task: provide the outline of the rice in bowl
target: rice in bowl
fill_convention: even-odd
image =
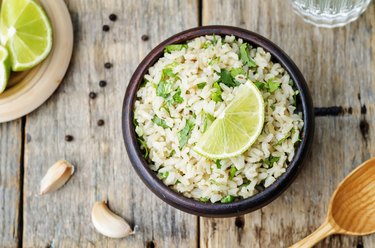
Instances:
[[[222,37],[213,35],[195,38],[187,43],[167,46],[164,55],[149,70],[143,85],[138,91],[134,111],[134,119],[141,148],[152,170],[156,171],[160,179],[174,190],[187,197],[202,201],[229,203],[237,199],[250,197],[272,184],[285,170],[293,158],[303,124],[301,113],[296,113],[296,96],[299,92],[293,89],[293,83],[288,74],[279,64],[271,62],[271,55],[260,47],[254,48],[233,36]],[[265,106],[265,113],[264,127],[256,142],[244,153],[236,157],[214,161],[201,156],[192,149],[202,135],[232,100],[240,88],[247,80],[251,80],[261,91]]]

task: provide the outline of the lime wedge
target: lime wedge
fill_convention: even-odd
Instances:
[[[249,81],[242,85],[237,94],[232,101],[225,109],[221,115],[216,118],[216,119],[209,128],[202,136],[196,145],[193,149],[200,154],[211,159],[222,159],[237,156],[245,152],[256,140],[262,131],[264,122],[264,101],[262,95],[254,84]]]
[[[10,64],[8,51],[4,47],[0,46],[0,95],[3,91],[4,93],[5,88],[6,88],[10,73]]]
[[[2,3],[0,18],[0,28],[1,42],[9,51],[11,59],[11,66],[13,71],[22,71],[30,69],[45,59],[51,51],[52,45],[52,29],[48,18],[42,8],[33,0],[3,0]]]

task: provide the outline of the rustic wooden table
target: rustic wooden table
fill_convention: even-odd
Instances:
[[[0,247],[207,247],[285,247],[299,240],[312,231],[323,221],[329,199],[336,186],[357,164],[375,155],[374,125],[375,121],[374,91],[375,87],[375,8],[374,4],[355,22],[343,28],[333,29],[320,29],[307,24],[292,12],[289,1],[253,0],[125,0],[66,0],[74,23],[75,35],[74,52],[70,68],[63,82],[55,94],[40,108],[22,119],[0,125]],[[222,219],[199,218],[176,210],[154,196],[143,184],[133,170],[127,156],[121,134],[121,110],[123,97],[129,78],[142,58],[158,43],[178,32],[197,25],[223,24],[241,27],[257,32],[272,40],[285,50],[302,70],[310,87],[315,106],[341,106],[347,110],[344,115],[316,117],[316,133],[312,152],[302,172],[288,190],[274,202],[262,209],[241,217]],[[140,227],[136,235],[120,240],[109,239],[97,233],[92,226],[90,214],[94,201],[108,198],[110,207],[130,222]],[[76,167],[76,173],[69,183],[57,192],[41,197],[37,195],[40,180],[48,168],[61,157],[71,161]],[[375,235],[363,237],[334,236],[323,241],[318,247],[375,247]],[[116,13],[119,19],[112,23],[108,18],[110,13]],[[101,80],[107,80],[107,87],[101,88],[97,83]],[[75,139],[70,143],[65,141],[65,135],[72,135]],[[97,98],[89,99],[89,92],[97,92]],[[104,127],[96,125],[99,118],[105,121]],[[103,66],[107,62],[113,63],[113,68],[107,69]],[[110,31],[102,32],[102,25],[109,25]],[[142,41],[141,36],[146,34],[150,39]]]

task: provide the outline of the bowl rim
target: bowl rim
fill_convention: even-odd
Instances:
[[[122,116],[122,123],[123,137],[129,158],[136,172],[149,189],[161,199],[176,208],[188,213],[208,217],[226,217],[242,215],[260,208],[266,205],[275,199],[288,188],[293,181],[300,170],[307,155],[310,151],[314,133],[314,115],[312,99],[306,82],[301,72],[295,64],[284,51],[272,42],[259,34],[237,27],[218,25],[212,26],[205,26],[193,28],[176,34],[165,40],[158,45],[144,58],[135,71],[132,76],[127,87],[123,103]],[[296,88],[299,90],[299,98],[301,102],[304,123],[302,140],[298,148],[296,149],[294,157],[287,169],[273,184],[261,192],[253,196],[235,202],[223,204],[221,203],[205,203],[186,197],[181,194],[174,191],[163,183],[151,169],[146,161],[143,157],[138,145],[133,120],[133,110],[136,94],[146,72],[163,54],[165,46],[171,44],[182,43],[200,36],[209,35],[213,34],[222,36],[229,35],[233,35],[237,38],[241,38],[252,45],[260,47],[271,54],[272,61],[276,61],[282,65],[286,70],[295,83]]]

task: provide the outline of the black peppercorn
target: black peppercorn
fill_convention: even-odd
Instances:
[[[149,36],[147,35],[142,35],[141,38],[144,42],[145,41],[149,40]]]
[[[110,29],[111,28],[107,25],[103,25],[102,29],[104,32],[108,32]]]
[[[117,15],[115,14],[111,14],[110,13],[109,18],[111,21],[116,21],[117,19]]]
[[[66,135],[65,137],[65,141],[69,142],[73,141],[74,137],[71,135]]]
[[[105,87],[107,84],[108,83],[104,80],[100,80],[102,81],[99,81],[99,86],[101,87]]]
[[[95,92],[91,92],[90,91],[89,96],[91,99],[95,99],[97,95]]]
[[[100,119],[99,121],[98,119],[97,125],[99,126],[103,126],[105,122],[103,121],[105,120]]]
[[[108,62],[107,61],[104,65],[105,68],[108,69],[109,69],[113,66],[112,63]]]

